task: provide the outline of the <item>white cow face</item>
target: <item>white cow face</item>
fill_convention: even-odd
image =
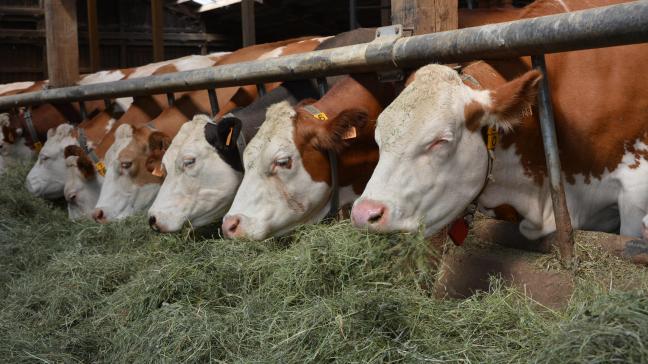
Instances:
[[[265,121],[246,149],[244,155],[245,175],[230,210],[223,221],[223,232],[225,236],[233,238],[247,238],[260,240],[272,236],[283,235],[299,225],[319,222],[328,212],[331,194],[330,177],[330,167],[325,150],[334,148],[341,145],[343,135],[349,126],[355,126],[355,118],[337,117],[323,123],[313,120],[302,122],[295,109],[285,101],[270,107],[267,112]]]
[[[153,132],[145,127],[134,130],[132,126],[125,124],[119,127],[115,133],[115,141],[106,154],[104,160],[107,169],[93,217],[98,222],[107,222],[124,218],[145,210],[149,208],[155,198],[162,182],[162,178],[153,174],[156,158],[160,158],[168,145],[168,140],[161,132]]]
[[[184,124],[163,157],[163,166],[166,173],[165,179],[155,200],[149,212],[149,223],[153,229],[163,232],[179,231],[186,222],[194,226],[203,226],[215,222],[222,217],[230,206],[242,178],[242,173],[236,171],[220,157],[213,147],[205,139],[204,128],[210,117],[203,115],[196,115],[192,121]]]
[[[486,182],[488,165],[488,154],[480,129],[485,126],[494,126],[507,131],[535,96],[540,75],[537,71],[533,71],[492,91],[476,91],[464,85],[458,73],[448,67],[439,65],[430,65],[418,70],[415,79],[380,116],[377,121],[376,140],[380,149],[379,162],[362,196],[354,204],[352,218],[354,225],[379,232],[396,231],[417,232],[420,223],[424,226],[426,236],[430,236],[457,217],[477,196]]]
[[[101,187],[102,177],[96,171],[93,164],[78,146],[71,146],[66,149],[66,158],[65,160],[67,169],[64,195],[68,205],[68,212],[70,220],[76,220],[86,218],[91,218],[95,206],[98,200]],[[71,151],[73,148],[78,150]]]
[[[2,113],[0,116],[0,174],[3,173],[4,169],[15,162],[20,161],[29,160],[35,153],[25,144],[26,140],[23,136],[23,130],[19,128],[12,128],[10,124],[10,117],[8,113]]]
[[[27,189],[33,194],[48,199],[54,199],[63,197],[66,174],[66,167],[64,153],[64,149],[70,145],[78,145],[77,141],[72,134],[74,127],[68,124],[61,124],[55,130],[51,128],[48,132],[48,139],[41,150],[37,161],[30,171],[27,177],[26,184]]]

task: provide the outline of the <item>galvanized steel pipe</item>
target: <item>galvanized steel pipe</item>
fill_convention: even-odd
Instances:
[[[402,38],[391,42],[376,42],[293,55],[272,59],[247,62],[149,77],[88,85],[53,89],[4,97],[0,98],[0,109],[46,103],[146,95],[268,82],[311,78],[359,72],[381,71],[399,68],[413,68],[432,62],[453,62],[477,59],[505,58],[648,42],[648,1],[634,2],[568,13],[490,25]]]

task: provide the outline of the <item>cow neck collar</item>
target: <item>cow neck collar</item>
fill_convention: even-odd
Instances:
[[[337,153],[333,150],[327,148],[327,153],[330,167],[331,185],[330,206],[329,211],[326,216],[327,219],[334,219],[338,213],[339,207],[339,172],[338,168],[339,164]],[[327,122],[331,117],[313,104],[309,104],[301,107],[313,117],[316,122]]]
[[[495,159],[494,151],[499,139],[499,132],[496,126],[490,126],[485,129],[482,126],[481,133],[485,141],[487,152],[487,169],[483,184],[476,197],[450,226],[448,234],[455,245],[462,245],[468,233],[469,228],[473,221],[476,210],[478,205],[478,201],[490,181],[494,181],[492,172]],[[459,69],[460,75],[463,82],[472,88],[483,89],[478,80],[470,74],[464,73]]]
[[[27,107],[22,114],[20,119],[25,125],[25,129],[27,129],[28,134],[31,139],[31,145],[36,152],[38,154],[42,148],[44,143],[39,139],[38,134],[34,126],[31,111],[31,107]]]

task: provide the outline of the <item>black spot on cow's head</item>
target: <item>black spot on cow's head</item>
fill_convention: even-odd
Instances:
[[[221,158],[236,171],[243,172],[243,168],[237,144],[237,141],[242,130],[242,121],[233,115],[227,115],[216,123],[207,123],[205,127],[205,137],[208,143],[213,146]]]

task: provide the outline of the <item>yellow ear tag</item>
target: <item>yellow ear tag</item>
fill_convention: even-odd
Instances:
[[[228,137],[227,135],[226,143],[225,145],[229,147],[231,142],[231,140],[233,133],[233,128],[232,126],[229,130]]]
[[[355,127],[350,127],[345,133],[342,139],[345,140],[349,139],[353,139],[357,137],[357,131]]]
[[[326,121],[328,120],[328,116],[323,112],[319,112],[321,113],[313,114],[313,116],[317,119],[322,121]]]
[[[103,161],[100,161],[96,163],[95,167],[97,171],[101,176],[105,176],[106,172],[106,167]]]
[[[163,172],[161,166],[160,164],[160,166],[156,166],[154,170],[153,170],[151,174],[154,176],[158,177],[162,177],[163,176]]]
[[[36,142],[34,143],[33,144],[34,148],[37,153],[40,153],[41,150],[43,146],[44,145],[40,142]]]
[[[488,136],[487,143],[487,149],[493,151],[498,142],[499,136],[499,134],[497,128],[492,126],[488,128],[487,135]]]

